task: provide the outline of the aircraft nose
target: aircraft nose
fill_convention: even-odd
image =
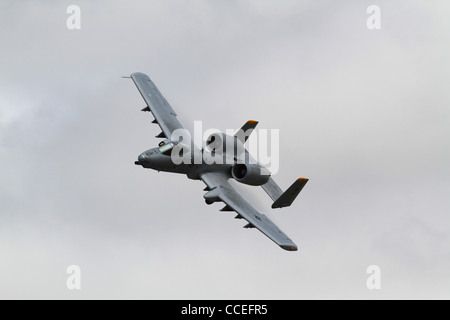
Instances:
[[[135,161],[135,164],[138,165],[143,165],[144,161],[145,163],[146,155],[143,153],[138,156],[138,161]]]
[[[145,166],[145,164],[149,164],[151,161],[155,151],[149,150],[142,153],[138,156],[138,161],[135,161],[135,164]]]

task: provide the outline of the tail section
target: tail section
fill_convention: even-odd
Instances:
[[[274,201],[271,208],[280,208],[290,206],[301,191],[308,181],[308,178],[300,178],[295,181],[284,193],[271,177],[268,182],[261,186],[266,192]]]
[[[308,178],[298,178],[284,193],[274,180],[270,177],[269,179],[262,187],[265,191],[271,198],[274,201],[271,208],[280,208],[290,206],[301,191],[308,181]],[[235,138],[239,140],[243,146],[257,125],[258,121],[253,120],[249,120],[235,133]],[[251,159],[251,155],[248,154],[247,150],[244,149],[246,153]]]

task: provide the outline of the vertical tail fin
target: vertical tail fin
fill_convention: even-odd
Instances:
[[[258,121],[253,120],[249,120],[241,127],[243,128],[239,129],[235,135],[242,143],[243,144],[245,143],[250,135],[253,131],[256,126],[257,126],[258,122]]]
[[[301,191],[308,181],[308,178],[300,178],[295,181],[284,193],[271,177],[268,182],[261,186],[266,192],[274,201],[271,208],[280,208],[290,206]]]

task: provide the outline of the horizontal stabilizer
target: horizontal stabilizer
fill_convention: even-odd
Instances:
[[[163,133],[165,132],[161,132],[161,133],[154,137],[159,138],[167,138],[165,134]]]
[[[306,178],[299,178],[283,193],[276,199],[272,205],[272,208],[280,208],[290,206],[308,181],[308,179]]]

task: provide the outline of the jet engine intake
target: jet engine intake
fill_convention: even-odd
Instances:
[[[266,168],[258,164],[235,164],[232,168],[231,172],[234,179],[242,183],[255,186],[259,186],[265,184],[269,180],[270,176],[270,171]]]

